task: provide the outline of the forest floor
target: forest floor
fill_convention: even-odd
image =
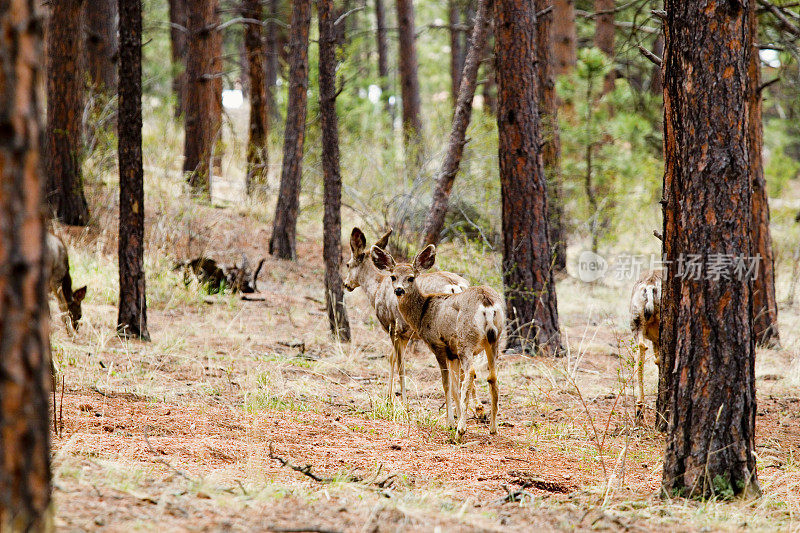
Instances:
[[[147,262],[149,344],[116,337],[116,206],[113,186],[91,190],[95,220],[88,229],[55,228],[68,241],[75,284],[90,283],[82,328],[72,337],[56,317],[53,321],[53,355],[57,372],[53,450],[55,521],[60,531],[403,531],[610,530],[655,531],[762,530],[800,531],[800,366],[798,362],[800,305],[781,307],[782,349],[759,350],[756,369],[758,393],[757,444],[759,482],[765,496],[748,502],[666,500],[659,497],[664,439],[653,427],[653,411],[642,428],[633,423],[632,366],[633,342],[626,323],[631,283],[587,285],[567,275],[558,282],[559,314],[569,353],[559,359],[505,355],[499,358],[500,434],[490,437],[486,423],[470,418],[464,444],[457,445],[446,426],[438,368],[427,348],[419,344],[407,356],[409,409],[386,401],[389,343],[360,288],[346,296],[353,340],[343,345],[330,337],[324,303],[320,218],[312,209],[301,215],[297,262],[274,260],[266,252],[270,229],[268,212],[248,202],[197,203],[188,198],[176,177],[148,169]],[[223,260],[267,257],[254,300],[205,293],[195,282],[186,288],[172,264],[202,251]],[[465,251],[446,243],[440,250],[441,264],[454,270]],[[647,403],[654,406],[657,371],[650,358],[646,373]],[[236,199],[236,188],[222,183],[214,195]],[[477,394],[486,403],[489,391],[482,379]],[[465,271],[473,284],[486,281]],[[354,221],[345,221],[345,235]]]

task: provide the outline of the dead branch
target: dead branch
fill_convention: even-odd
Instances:
[[[294,465],[284,458],[274,453],[273,445],[270,441],[269,448],[269,457],[280,462],[282,467],[287,467],[304,475],[319,483],[327,484],[335,481],[331,478],[326,478],[320,477],[311,472],[312,465],[308,464],[302,467]],[[302,531],[309,531],[307,530],[299,530]]]
[[[763,83],[758,87],[757,91],[760,93],[767,88],[772,85],[780,81],[781,81],[781,77],[777,77],[773,79]]]
[[[303,526],[288,528],[270,526],[267,530],[271,532],[280,533],[341,533],[337,530],[332,530],[319,527],[315,526]]]
[[[638,48],[642,55],[656,65],[660,67],[662,66],[663,62],[662,58],[659,57],[641,45],[638,45]]]
[[[653,230],[653,235],[658,239],[663,242],[664,241],[663,236],[658,230]]]

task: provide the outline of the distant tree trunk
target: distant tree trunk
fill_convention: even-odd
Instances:
[[[595,12],[600,14],[595,16],[595,21],[596,25],[594,43],[596,47],[603,51],[613,64],[615,61],[615,30],[614,21],[615,15],[613,11],[615,7],[615,0],[595,0]],[[606,94],[614,90],[616,75],[616,68],[612,68],[612,70],[605,76],[603,88],[603,94]]]
[[[558,120],[558,107],[555,83],[553,61],[551,51],[553,47],[552,20],[553,14],[549,13],[537,19],[536,35],[537,61],[539,96],[539,107],[542,130],[542,156],[548,188],[549,234],[552,251],[550,259],[554,271],[564,271],[566,267],[566,233],[564,227],[564,218],[562,194],[562,179],[560,162],[561,154],[560,134]],[[553,0],[535,0],[537,13],[553,6]]]
[[[420,93],[415,35],[413,0],[396,0],[399,42],[399,65],[401,84],[402,110],[402,116],[406,149],[413,160],[419,162],[422,155],[422,127]]]
[[[4,133],[0,138],[0,263],[0,372],[0,531],[49,531],[52,527],[51,509],[48,398],[51,378],[50,363],[48,288],[45,252],[45,205],[40,152],[39,89],[42,82],[42,27],[37,8],[39,0],[23,0],[6,3],[0,14],[0,115],[0,127]]]
[[[483,109],[485,113],[489,113],[496,114],[497,110],[497,96],[496,92],[497,88],[495,67],[494,62],[489,60],[492,56],[494,48],[493,43],[493,20],[490,19],[487,37],[487,46],[484,64],[485,81],[484,81],[482,94],[483,98]],[[493,19],[493,16],[488,18]]]
[[[187,68],[186,64],[187,52],[188,18],[186,0],[169,0],[169,8],[172,61],[173,75],[172,88],[176,98],[175,117],[179,119],[185,110]]]
[[[265,76],[268,117],[277,119],[279,116],[274,92],[277,84],[278,64],[277,26],[273,20],[279,15],[278,10],[278,0],[268,0],[268,13],[266,23],[264,27],[265,31]],[[269,131],[270,126],[268,121],[267,126],[267,131]]]
[[[119,334],[149,340],[147,324],[144,261],[144,199],[142,149],[141,67],[142,27],[141,0],[119,0],[120,30],[119,97],[118,139],[119,149],[120,208],[118,255],[119,263],[120,299],[117,326]]]
[[[461,83],[461,75],[463,70],[464,60],[464,52],[462,48],[462,33],[459,27],[461,24],[461,0],[448,0],[448,14],[450,30],[450,46],[451,50],[450,59],[451,93],[454,102],[458,101],[458,96]]]
[[[666,0],[665,102],[664,256],[669,265],[662,290],[661,345],[659,412],[667,417],[668,431],[662,482],[665,493],[695,497],[724,496],[725,491],[748,496],[759,493],[754,452],[756,406],[754,362],[752,277],[736,269],[736,258],[751,257],[751,172],[747,122],[750,55],[755,53],[750,28],[750,1],[720,4]],[[688,270],[680,261],[699,257],[704,268],[699,276]],[[726,266],[723,258],[734,263],[718,277],[709,265]]]
[[[439,172],[430,210],[423,231],[425,244],[437,244],[444,225],[450,195],[456,175],[458,171],[466,142],[466,131],[471,118],[473,97],[476,89],[477,76],[481,60],[484,55],[488,25],[488,14],[491,8],[492,0],[480,0],[472,34],[471,45],[468,51],[463,72],[454,115],[447,150]]]
[[[214,74],[214,50],[213,41],[216,0],[186,0],[188,15],[188,43],[186,59],[187,70],[186,75],[185,128],[184,172],[188,173],[187,178],[195,194],[210,197],[210,166],[213,146],[216,135],[214,116],[216,112]]]
[[[117,76],[118,47],[117,26],[117,0],[95,0],[84,4],[87,70],[90,82],[95,91],[107,91],[110,95],[116,90]]]
[[[222,99],[223,81],[222,74],[224,70],[223,63],[224,63],[223,36],[222,32],[216,28],[220,23],[218,11],[219,0],[214,0],[214,12],[212,24],[212,74],[213,97],[213,113],[211,118],[214,135],[214,139],[212,151],[212,171],[210,177],[216,172],[218,176],[222,174],[222,159],[223,155],[222,132]]]
[[[47,145],[46,150],[47,194],[50,207],[56,218],[69,225],[86,225],[89,220],[89,212],[83,189],[82,170],[83,147],[82,134],[82,122],[84,99],[84,75],[80,67],[82,53],[82,0],[63,0],[51,3],[51,15],[48,20],[47,37]]]
[[[649,89],[652,94],[657,95],[662,95],[663,91],[663,85],[662,68],[658,65],[653,65],[651,73],[651,77]],[[663,57],[664,51],[664,34],[659,34],[654,43],[653,54],[660,58]]]
[[[574,0],[553,0],[553,41],[554,75],[558,77],[570,73],[575,67],[577,60],[577,36]]]
[[[290,52],[289,92],[284,140],[281,181],[273,225],[273,230],[269,245],[269,253],[279,258],[292,260],[296,258],[296,228],[299,205],[306,117],[307,113],[308,63],[308,48],[311,11],[311,0],[294,0],[292,10]]]
[[[495,0],[495,54],[497,63],[499,151],[504,249],[503,254],[503,275],[509,326],[509,345],[528,350],[535,348],[546,354],[555,354],[561,350],[555,287],[550,262],[550,254],[547,189],[543,165],[539,150],[541,143],[538,98],[536,35],[536,9],[534,3],[527,0]]]
[[[388,55],[385,16],[385,10],[383,0],[375,0],[376,32],[378,63],[378,72],[380,79],[380,86],[382,93],[382,99],[387,110],[389,109],[388,99],[389,97],[389,86]]]
[[[773,251],[770,229],[770,213],[762,158],[763,146],[763,135],[760,58],[757,44],[758,28],[758,19],[755,13],[755,1],[751,1],[751,43],[753,48],[749,56],[748,75],[750,81],[748,95],[749,151],[751,160],[752,202],[752,218],[750,228],[753,255],[760,256],[759,272],[753,281],[753,301],[754,333],[756,342],[761,345],[773,347],[780,344],[778,325],[778,310],[775,292]]]
[[[265,78],[266,74],[265,55],[261,26],[256,24],[245,24],[244,31],[244,43],[248,68],[250,109],[249,126],[249,138],[247,151],[246,194],[251,195],[255,184],[265,185],[267,181],[268,161],[268,127],[269,127]],[[263,11],[259,0],[244,0],[242,6],[242,17],[259,21],[263,20]]]
[[[341,261],[341,180],[339,158],[338,120],[336,110],[336,49],[337,37],[334,25],[333,0],[318,0],[317,4],[319,23],[319,73],[320,111],[322,138],[322,162],[324,177],[323,253],[325,264],[325,286],[326,304],[330,327],[334,337],[343,342],[350,342],[350,329],[344,299],[343,283],[340,275]]]

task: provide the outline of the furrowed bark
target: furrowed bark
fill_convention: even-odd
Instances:
[[[534,349],[546,354],[554,354],[561,351],[556,295],[550,260],[549,230],[546,180],[539,148],[541,144],[541,129],[538,110],[538,82],[536,74],[536,10],[533,3],[526,0],[495,0],[495,52],[497,64],[499,151],[504,249],[503,262],[503,277],[509,327],[509,345],[528,351]]]
[[[750,257],[753,252],[750,235],[752,162],[748,137],[748,67],[753,48],[750,19],[753,15],[749,0],[736,3],[691,2],[666,0],[664,83],[665,172],[664,181],[664,256],[669,265],[662,290],[661,355],[658,405],[659,421],[667,421],[667,439],[662,485],[665,494],[704,497],[728,493],[748,496],[759,493],[753,452],[756,409],[754,364],[755,360],[752,282],[748,275],[709,276],[708,265],[720,257]],[[685,262],[694,253],[705,267],[699,276],[686,272]]]
[[[10,0],[0,12],[0,69],[4,74],[0,79],[0,127],[4,133],[0,138],[0,263],[3,267],[0,271],[0,531],[22,531],[41,532],[52,530],[52,509],[51,505],[48,401],[51,378],[46,260],[45,256],[46,214],[40,147],[41,136],[39,90],[43,81],[42,56],[42,21],[37,12],[38,0]],[[73,37],[79,40],[81,35],[77,31]]]

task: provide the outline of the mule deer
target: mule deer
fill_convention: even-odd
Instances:
[[[661,299],[662,271],[658,270],[653,270],[644,273],[637,281],[633,287],[630,304],[630,310],[631,318],[630,325],[632,332],[636,335],[637,347],[637,360],[635,366],[635,372],[639,389],[636,407],[636,421],[640,422],[643,416],[644,402],[643,373],[647,347],[645,343],[645,339],[652,342],[656,365],[660,365],[659,348],[659,330]]]
[[[391,339],[393,349],[390,355],[390,374],[388,396],[390,402],[394,396],[393,390],[395,373],[399,374],[402,401],[406,405],[404,352],[413,335],[413,329],[408,326],[399,310],[397,298],[389,276],[376,268],[366,249],[366,236],[357,226],[351,231],[350,246],[352,256],[346,264],[345,288],[350,292],[362,286],[380,323]],[[441,271],[422,275],[419,281],[427,292],[459,293],[470,285],[465,279],[451,272]],[[446,358],[441,358],[439,354],[435,354],[439,365],[448,412],[450,407],[448,368]],[[392,233],[391,229],[373,245],[379,248],[385,248]],[[476,416],[481,417],[482,406],[476,403]]]
[[[49,232],[46,238],[46,250],[48,258],[47,266],[49,270],[50,280],[49,286],[52,293],[56,296],[62,316],[68,331],[71,329],[77,332],[82,315],[81,304],[86,294],[87,286],[82,287],[73,291],[71,277],[69,271],[69,262],[67,250],[62,240]]]
[[[482,351],[486,353],[491,401],[490,434],[497,434],[496,416],[498,409],[498,389],[495,365],[501,333],[504,329],[505,317],[501,296],[493,289],[487,286],[468,287],[463,292],[454,294],[434,294],[423,292],[422,271],[430,269],[435,263],[435,245],[429,245],[414,257],[413,263],[396,263],[392,256],[377,246],[371,248],[372,260],[379,269],[389,271],[395,294],[398,298],[400,312],[404,319],[426,343],[436,356],[445,360],[449,364],[450,387],[457,387],[460,393],[456,411],[458,418],[455,441],[460,442],[466,430],[466,418],[468,391],[473,388],[476,375],[474,356]],[[448,404],[448,422],[452,428],[453,420]]]

